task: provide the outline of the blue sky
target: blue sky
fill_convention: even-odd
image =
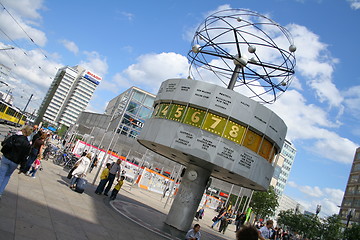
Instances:
[[[228,1],[217,0],[181,1],[170,0],[154,1],[86,1],[0,0],[0,1],[34,41],[33,43],[5,10],[0,10],[0,49],[9,45],[16,46],[14,50],[0,51],[0,63],[12,68],[9,83],[14,93],[16,105],[22,108],[32,92],[36,95],[29,106],[30,110],[37,109],[58,68],[64,65],[83,65],[103,78],[88,107],[90,111],[102,112],[108,101],[131,86],[137,86],[155,94],[161,82],[169,78],[178,77],[186,77],[188,73],[188,64],[186,56],[191,47],[191,40],[195,29],[209,13],[226,8],[246,8],[266,15],[287,28],[292,34],[298,49],[296,53],[297,60],[296,73],[293,83],[285,94],[274,104],[270,106],[288,125],[288,137],[294,144],[298,151],[285,193],[303,204],[308,210],[315,211],[316,205],[321,203],[323,214],[327,215],[338,212],[347,181],[354,153],[360,142],[360,78],[356,64],[358,63],[360,36],[357,25],[360,21],[360,1],[282,0]],[[7,91],[7,87],[1,86],[0,91]]]

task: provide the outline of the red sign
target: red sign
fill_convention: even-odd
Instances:
[[[227,198],[229,195],[225,193],[222,192],[221,191],[219,195]]]
[[[102,78],[94,74],[89,71],[88,70],[86,74],[90,75],[91,76],[100,81],[102,80]]]

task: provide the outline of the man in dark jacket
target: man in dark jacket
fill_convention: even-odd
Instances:
[[[26,126],[18,133],[10,137],[3,142],[1,152],[4,154],[1,160],[0,171],[0,199],[8,182],[12,174],[15,170],[19,163],[23,167],[25,166],[30,150],[30,144],[27,137],[32,133],[33,129],[31,126]]]

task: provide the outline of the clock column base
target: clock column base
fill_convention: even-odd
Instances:
[[[165,223],[178,229],[182,231],[187,231],[190,229],[200,202],[202,198],[208,181],[211,174],[210,170],[202,168],[192,164],[188,164],[184,175],[178,191],[165,221]],[[197,173],[197,177],[193,176]],[[194,180],[191,178],[196,178]],[[193,172],[196,171],[196,173]]]

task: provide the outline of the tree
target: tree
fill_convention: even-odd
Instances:
[[[360,224],[352,224],[351,227],[345,229],[344,234],[344,238],[348,240],[356,240],[360,239]]]
[[[62,124],[58,130],[57,129],[57,134],[61,137],[65,134],[68,129],[68,127]]]
[[[339,215],[335,214],[333,215],[328,217],[325,221],[323,227],[323,235],[322,233],[323,239],[330,240],[334,240],[341,239],[342,237],[342,229],[344,226],[344,225],[341,221],[341,219]],[[360,239],[360,237],[356,238],[359,239]]]
[[[279,205],[278,202],[278,197],[274,190],[275,189],[271,186],[270,186],[268,191],[264,192],[262,192],[258,191],[253,193],[252,199],[250,203],[250,206],[259,219],[259,217],[265,218],[274,215],[276,207]]]
[[[279,224],[283,225],[288,227],[287,228],[293,232],[296,232],[305,236],[311,239],[315,239],[315,238],[320,236],[321,234],[321,224],[317,216],[312,216],[301,214],[294,213],[293,210],[288,210],[286,211],[281,211],[278,216],[278,224]]]

